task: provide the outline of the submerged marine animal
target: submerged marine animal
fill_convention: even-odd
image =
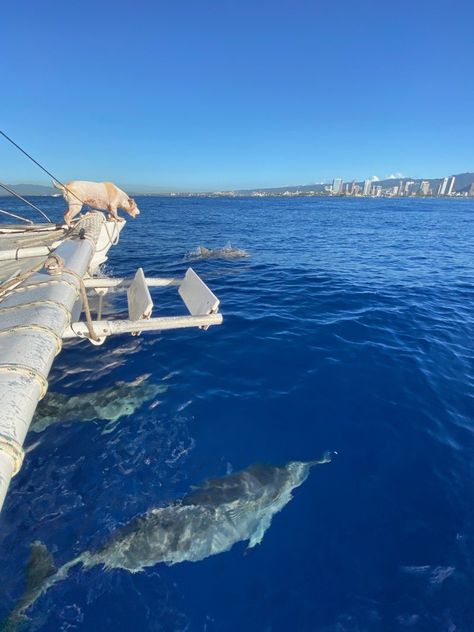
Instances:
[[[24,618],[24,613],[53,585],[66,578],[70,569],[81,563],[85,570],[99,564],[108,569],[124,569],[134,573],[159,563],[171,565],[186,561],[200,561],[210,556],[230,550],[235,543],[247,540],[249,549],[260,543],[273,518],[292,498],[292,491],[306,480],[313,465],[331,462],[331,454],[326,454],[321,460],[309,462],[290,462],[284,466],[276,466],[256,464],[234,474],[210,480],[193,490],[181,500],[169,506],[152,509],[117,531],[103,548],[97,551],[86,551],[56,570],[51,557],[44,544],[37,542],[33,544],[27,575],[26,590],[8,619],[6,629],[11,629]]]
[[[41,432],[52,424],[73,421],[90,421],[98,419],[109,421],[114,424],[122,417],[133,414],[144,402],[151,400],[159,394],[167,391],[167,386],[149,382],[150,374],[145,374],[130,382],[120,381],[106,388],[77,395],[69,395],[61,393],[48,393],[40,403],[30,428],[33,432]]]
[[[186,258],[189,260],[208,259],[212,258],[227,259],[246,258],[250,255],[244,250],[233,247],[229,245],[221,248],[209,249],[203,246],[199,246],[188,254]]]

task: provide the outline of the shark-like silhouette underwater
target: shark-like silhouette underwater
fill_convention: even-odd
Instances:
[[[195,488],[185,497],[169,506],[151,509],[145,514],[135,519],[112,535],[111,540],[101,550],[84,552],[56,570],[53,561],[44,544],[37,542],[33,544],[27,572],[26,590],[9,617],[3,629],[8,630],[15,629],[25,618],[26,611],[52,586],[66,578],[71,568],[81,564],[85,570],[100,564],[107,570],[123,569],[136,573],[159,563],[171,565],[187,561],[196,562],[231,549],[238,542],[247,541],[249,549],[260,543],[275,514],[282,510],[292,498],[292,492],[306,480],[313,465],[331,462],[331,454],[327,453],[321,460],[308,462],[293,461],[283,466],[255,464],[237,473],[210,480]]]
[[[83,421],[101,420],[109,422],[106,431],[110,431],[120,418],[131,415],[146,402],[154,399],[158,395],[167,391],[167,385],[152,383],[149,379],[151,374],[144,374],[129,382],[120,381],[108,387],[92,392],[88,392],[76,395],[69,395],[61,393],[49,392],[39,405],[30,429],[34,432],[40,432],[53,424],[74,421]]]

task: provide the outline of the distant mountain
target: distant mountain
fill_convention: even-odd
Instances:
[[[47,186],[31,184],[17,184],[15,185],[7,184],[8,187],[23,196],[45,196],[56,195],[61,192],[51,186]],[[122,188],[130,194],[128,195],[160,195],[167,194],[168,190],[162,187],[142,186],[129,187],[123,186]],[[12,195],[0,187],[0,196],[10,196]]]
[[[320,193],[324,192],[330,183],[323,184],[321,183],[316,183],[314,184],[300,185],[296,185],[281,187],[267,188],[247,189],[234,191],[237,195],[245,195],[257,192],[260,192],[270,194],[280,194],[286,191],[294,192],[298,191],[303,192],[315,191],[314,192]]]
[[[466,191],[474,181],[474,173],[467,172],[465,173],[457,174],[454,188],[455,192]],[[441,182],[441,180],[438,181]]]
[[[52,187],[48,186],[29,184],[23,184],[11,185],[7,184],[6,186],[23,196],[49,196],[53,194],[57,194],[59,192]],[[0,187],[0,196],[10,196],[12,195],[5,190]]]

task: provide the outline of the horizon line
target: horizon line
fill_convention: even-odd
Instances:
[[[341,179],[343,183],[352,182],[364,182],[368,180],[375,182],[381,182],[389,180],[437,180],[445,178],[467,174],[474,174],[474,171],[464,171],[459,173],[432,177],[407,176],[400,174],[383,177],[372,176],[363,179],[357,178],[353,178],[347,179],[335,177],[327,181],[322,181],[306,183],[277,185],[264,185],[251,187],[231,188],[177,188],[169,188],[165,186],[158,185],[132,184],[120,184],[121,187],[134,193],[165,194],[200,193],[213,193],[218,192],[222,193],[229,192],[229,193],[241,191],[255,191],[263,189],[284,189],[289,187],[294,188],[301,187],[330,185],[334,180]],[[53,188],[52,184],[47,184],[32,181],[28,182],[23,181],[15,182],[11,182],[7,183],[11,186],[41,186],[45,188]]]

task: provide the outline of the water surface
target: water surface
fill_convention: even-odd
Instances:
[[[20,474],[15,478],[0,521],[0,615],[6,614],[21,593],[30,542],[44,540],[59,563],[103,542],[116,528],[143,511],[182,496],[195,483],[261,462],[277,463],[318,458],[326,449],[339,451],[333,464],[316,469],[284,510],[276,516],[261,545],[246,553],[245,544],[201,562],[157,567],[135,575],[122,571],[77,571],[37,602],[30,613],[38,630],[369,631],[389,630],[466,631],[474,630],[474,470],[473,466],[474,370],[474,204],[471,200],[273,199],[181,199],[145,197],[137,200],[143,214],[127,225],[105,268],[108,275],[131,275],[141,265],[148,276],[179,276],[191,264],[221,299],[225,323],[204,332],[194,330],[111,338],[100,348],[76,341],[66,344],[51,373],[50,391],[93,398],[100,391],[151,373],[150,382],[161,387],[113,421],[67,418],[28,436],[29,451]],[[154,291],[155,315],[183,312],[174,289]],[[250,256],[237,258],[195,256],[197,246],[219,249],[232,245]],[[63,201],[39,197],[35,201],[59,220]],[[122,295],[107,298],[106,310],[123,315],[127,305]],[[7,208],[22,209],[9,200]]]

